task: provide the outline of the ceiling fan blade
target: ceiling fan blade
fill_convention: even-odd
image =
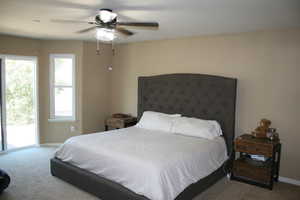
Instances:
[[[156,22],[117,22],[117,26],[124,26],[132,28],[144,29],[148,29],[157,30],[159,28],[159,24]]]
[[[124,28],[119,27],[118,26],[115,30],[119,33],[126,36],[130,36],[134,34],[134,33]]]
[[[95,24],[95,22],[84,21],[74,20],[68,20],[56,19],[52,19],[51,22],[58,23],[74,23],[72,24],[77,23],[91,24]]]
[[[75,32],[78,33],[85,33],[93,30],[97,28],[97,26],[94,26],[89,28],[83,29],[82,30]]]

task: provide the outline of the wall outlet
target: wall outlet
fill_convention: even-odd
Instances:
[[[70,130],[71,132],[75,132],[76,131],[76,127],[74,126],[70,126]]]

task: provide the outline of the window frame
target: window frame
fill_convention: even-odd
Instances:
[[[50,89],[50,116],[49,121],[76,121],[76,64],[75,55],[73,54],[50,54],[49,58],[50,62],[49,70],[50,70],[49,77],[50,85],[49,83]],[[72,116],[56,116],[55,113],[55,92],[54,92],[56,87],[68,88],[72,88]],[[56,85],[55,82],[55,67],[54,63],[55,58],[71,58],[72,60],[72,85],[70,86]]]

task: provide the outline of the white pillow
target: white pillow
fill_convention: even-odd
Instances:
[[[173,120],[181,116],[180,114],[168,114],[151,111],[145,111],[142,116],[138,123],[137,123],[136,127],[153,130],[157,130],[167,132],[171,132],[171,129],[173,124]]]
[[[220,126],[218,122],[217,121],[209,120],[205,120],[194,118],[183,117],[179,117],[174,119],[172,128],[171,132],[174,133],[191,136],[205,138],[210,140],[222,135],[222,131]]]

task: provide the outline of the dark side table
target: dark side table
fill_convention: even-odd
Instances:
[[[137,123],[137,118],[135,117],[118,118],[111,117],[105,120],[105,130],[106,132],[109,128],[116,128],[114,129],[124,128],[128,127],[133,126]]]
[[[268,188],[272,190],[274,181],[278,182],[280,164],[281,144],[279,139],[272,141],[266,138],[256,138],[249,134],[245,134],[235,139],[234,144],[234,148],[235,152],[239,152],[239,157],[234,160],[233,165],[231,176],[231,180],[236,180],[263,187]],[[264,161],[258,161],[250,158],[251,155],[262,155],[267,159]]]

